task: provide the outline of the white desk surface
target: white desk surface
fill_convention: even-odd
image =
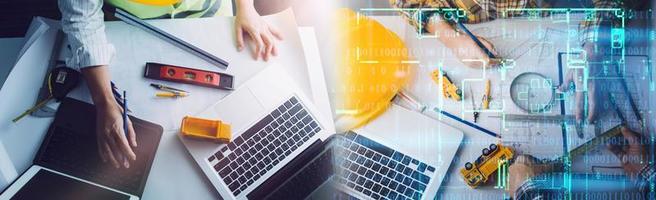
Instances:
[[[108,36],[117,48],[117,57],[112,64],[111,73],[119,87],[128,91],[147,91],[142,94],[130,94],[133,110],[136,116],[161,124],[166,130],[163,136],[144,195],[144,199],[177,199],[193,197],[200,199],[216,199],[218,195],[194,164],[179,140],[175,136],[181,116],[199,112],[224,96],[228,92],[185,85],[174,85],[191,91],[192,96],[180,100],[164,99],[156,99],[151,95],[155,92],[145,83],[158,81],[145,80],[142,76],[143,63],[150,61],[157,61],[185,66],[194,66],[202,69],[217,70],[203,61],[182,51],[168,51],[177,48],[143,31],[119,22],[107,23]],[[233,43],[232,24],[225,20],[193,19],[183,23],[171,23],[164,21],[153,21],[156,25],[208,50],[229,59],[231,66],[226,72],[236,75],[238,84],[263,67],[265,63],[252,61],[250,54],[236,52]],[[496,142],[496,138],[466,128],[459,124],[444,120],[448,124],[463,129],[465,133],[465,140],[456,156],[457,160],[453,163],[440,191],[440,195],[447,198],[454,195],[461,195],[465,192],[473,197],[499,198],[503,195],[502,191],[488,187],[472,190],[465,186],[456,170],[466,162],[479,153],[484,146]],[[15,127],[11,127],[8,134],[0,135],[19,171],[27,168],[49,121],[42,119],[28,118]],[[437,60],[443,60],[446,66],[453,68],[462,66],[457,60],[453,59],[449,52],[439,52],[439,56],[417,56],[420,61],[416,82],[409,87],[418,98],[430,102],[437,102],[436,87],[419,87],[419,85],[434,85],[424,75],[434,68]],[[429,47],[436,49],[444,49],[438,41],[434,39],[421,41],[415,37],[413,30],[397,16],[380,16],[375,18],[406,41],[409,48],[419,49]],[[298,34],[290,30],[297,30],[290,24],[284,23],[283,20],[293,20],[292,15],[283,13],[282,17],[274,19],[272,23],[281,27],[286,36]],[[281,59],[288,55],[303,55],[302,51],[288,46],[300,47],[300,43],[287,46],[287,40],[281,43]],[[331,66],[325,66],[324,70],[329,89],[337,85]],[[305,73],[291,74],[295,80],[301,83],[307,82],[307,69],[295,69]],[[30,123],[34,134],[28,137],[17,133],[28,128],[19,126]],[[449,111],[465,118],[471,117],[459,111],[460,105],[448,106]],[[322,49],[322,58],[329,54],[330,49]],[[466,72],[480,75],[476,70],[464,68]],[[142,46],[152,47],[145,51],[138,48]],[[221,31],[220,27],[228,27],[229,32]],[[12,142],[30,140],[29,144]],[[458,79],[466,73],[452,75]],[[303,60],[299,60],[296,65],[303,66]],[[185,31],[200,27],[200,31]],[[149,106],[138,106],[146,101]],[[13,112],[21,112],[23,108],[18,108]],[[306,91],[311,95],[310,89],[306,87]],[[485,112],[480,119],[485,120]],[[22,104],[31,105],[32,101]]]
[[[132,64],[148,61],[165,61],[172,64],[186,65],[203,68],[204,61],[197,59],[187,60],[188,55],[182,55],[176,51],[166,51],[167,48],[175,48],[165,43],[157,42],[158,39],[126,25],[109,23],[108,30],[122,27],[112,34],[128,35],[140,39],[130,46],[117,45],[119,52],[118,57],[131,59],[113,62],[112,77],[122,77],[125,81],[115,78],[119,87],[131,91],[148,91],[146,95],[133,97],[131,102],[149,102],[149,106],[133,107],[137,116],[162,124],[166,128],[144,195],[144,199],[188,199],[192,197],[199,199],[217,199],[218,195],[194,164],[192,159],[184,149],[180,141],[174,135],[181,116],[197,112],[224,96],[225,92],[189,86],[179,85],[179,87],[192,90],[192,94],[203,94],[202,99],[195,95],[186,100],[170,100],[152,99],[152,92],[139,73],[133,73],[132,68],[143,69],[142,64]],[[410,49],[426,49],[431,47],[438,50],[431,52],[425,52],[417,57],[420,61],[417,80],[407,88],[416,96],[427,104],[435,107],[438,98],[436,86],[424,87],[432,84],[426,74],[436,67],[437,63],[442,62],[447,69],[463,68],[461,72],[452,75],[457,79],[468,78],[477,78],[466,74],[481,75],[480,71],[463,67],[448,51],[442,51],[443,47],[436,39],[419,39],[415,37],[413,29],[396,16],[376,16],[374,18],[404,39]],[[468,197],[475,199],[500,199],[504,195],[501,190],[488,186],[473,190],[468,188],[459,177],[457,170],[475,156],[479,155],[482,148],[491,143],[497,142],[496,138],[484,134],[448,120],[442,120],[448,124],[462,129],[465,133],[465,139],[439,192],[441,197],[447,199],[455,197],[461,198]],[[198,42],[199,46],[206,48],[211,52],[218,52],[226,58],[232,58],[228,73],[237,74],[238,82],[246,80],[240,77],[247,77],[265,65],[250,61],[249,54],[234,52],[234,44],[218,45],[217,41],[232,41],[232,39],[224,40],[212,40],[212,37],[232,37],[232,34],[221,33],[196,35],[183,33],[185,29],[198,27],[192,22],[166,27],[166,22],[153,22],[163,28],[171,31],[192,42],[211,41],[207,43]],[[29,152],[40,144],[40,138],[45,131],[45,127],[49,121],[45,120],[27,119],[38,128],[32,130],[31,136],[20,136],[13,130],[13,136],[9,136],[3,132],[0,136],[11,155],[25,155],[23,159],[12,158],[16,163],[29,163],[32,157],[30,153],[19,153],[24,150]],[[145,52],[137,52],[132,56],[120,52],[126,48],[141,46],[155,42],[157,46]],[[468,25],[472,31],[485,36],[485,27],[493,27],[504,23],[501,19],[493,22],[476,25]],[[330,89],[337,85],[332,66],[324,66],[324,71]],[[462,112],[459,104],[444,107],[452,113],[471,120],[471,113]],[[495,125],[486,116],[496,113],[481,113],[480,119],[486,128],[500,130],[499,124]],[[511,42],[506,46],[493,40],[498,49],[507,48],[517,44]],[[10,141],[35,140],[27,145],[11,143]],[[215,27],[232,27],[230,23],[206,22],[207,23],[218,23]],[[331,49],[321,49],[321,58],[325,59]],[[286,35],[295,33],[290,32],[294,27],[283,26]],[[500,77],[499,71],[490,72],[490,78]],[[279,52],[294,54],[302,52],[287,50]],[[466,107],[471,105],[467,98],[462,104]],[[16,166],[20,169],[26,169],[26,164]],[[110,39],[116,40],[118,36],[110,34]],[[326,41],[321,39],[318,45],[324,45]],[[162,114],[162,108],[172,109]],[[529,23],[519,27],[530,28]],[[196,33],[208,33],[208,29]],[[193,101],[195,105],[189,105],[188,101]],[[0,120],[7,121],[5,117],[0,117]],[[437,118],[435,114],[430,114],[432,118]],[[289,15],[281,18],[288,20]],[[300,77],[301,82],[307,80]],[[470,91],[463,91],[466,95]],[[31,105],[32,101],[25,104]]]
[[[189,155],[176,135],[183,116],[199,113],[229,93],[222,90],[151,80],[142,77],[145,62],[159,62],[216,71],[223,71],[188,53],[150,34],[122,22],[107,22],[106,31],[110,41],[116,46],[117,54],[110,66],[110,71],[114,81],[120,89],[127,90],[130,97],[131,109],[135,116],[162,125],[165,130],[143,195],[143,199],[216,199],[220,198]],[[7,104],[1,107],[0,139],[3,143],[16,170],[20,173],[28,168],[52,119],[37,118],[29,116],[14,124],[9,120],[32,105],[39,87],[41,80],[32,78],[44,63],[36,61],[30,68],[13,69],[3,88],[4,100]],[[231,65],[225,72],[236,77],[235,88],[269,64],[265,61],[253,61],[248,47],[242,52],[237,52],[234,43],[234,30],[233,20],[229,18],[201,18],[203,19],[153,20],[153,24],[178,36],[185,40],[227,60]],[[322,96],[312,92],[313,83],[308,77],[308,71],[317,72],[316,66],[306,67],[306,63],[316,63],[320,61],[306,61],[301,40],[311,41],[314,36],[306,36],[313,31],[298,28],[291,10],[287,10],[275,15],[265,17],[268,22],[280,29],[285,39],[278,42],[279,55],[268,61],[278,63],[298,84],[309,97]],[[190,91],[190,97],[178,99],[156,98],[154,89],[149,86],[150,82],[161,83]],[[83,84],[68,95],[81,99],[90,101],[87,88]],[[303,37],[299,36],[299,32],[306,33]],[[43,72],[36,75],[42,78]],[[324,112],[330,109],[323,107]],[[316,53],[312,57],[317,58]]]

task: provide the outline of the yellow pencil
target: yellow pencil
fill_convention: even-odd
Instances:
[[[483,105],[483,109],[489,109],[489,102],[491,99],[490,93],[491,81],[488,79],[487,78],[485,90],[485,94],[483,96],[482,101]]]
[[[167,97],[171,98],[176,97],[184,97],[188,96],[188,93],[184,92],[160,92],[155,94],[157,95],[155,96],[160,97]]]

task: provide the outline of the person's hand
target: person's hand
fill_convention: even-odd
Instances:
[[[624,139],[626,143],[622,144],[609,144],[608,149],[615,154],[622,164],[623,168],[629,177],[635,177],[647,164],[648,159],[647,155],[648,155],[645,147],[641,141],[643,141],[641,137],[637,134],[625,127],[622,127],[621,132]]]
[[[114,167],[118,168],[122,166],[126,168],[130,168],[130,161],[136,160],[136,155],[130,146],[136,147],[137,143],[134,130],[128,117],[128,135],[127,139],[124,131],[122,113],[122,109],[115,103],[107,106],[96,106],[96,126],[98,150],[103,162],[110,162]]]
[[[514,197],[516,190],[520,187],[523,182],[530,178],[534,177],[543,173],[554,171],[557,169],[556,166],[558,164],[544,164],[539,162],[535,157],[528,155],[520,155],[515,158],[514,163],[508,167],[508,187],[506,188],[509,193],[511,197]]]
[[[100,65],[98,66],[91,66],[83,68],[81,71],[86,81],[88,88],[96,109],[96,131],[98,152],[103,162],[110,162],[114,167],[118,168],[121,166],[128,168],[131,161],[136,160],[136,155],[130,146],[137,147],[135,132],[129,119],[127,120],[128,126],[128,138],[124,132],[122,109],[116,102],[111,87],[109,73],[106,65]]]
[[[578,122],[584,119],[589,123],[592,123],[596,118],[602,96],[602,91],[598,89],[603,82],[601,80],[594,78],[589,78],[598,75],[599,73],[598,65],[591,65],[590,62],[598,62],[602,56],[594,51],[598,48],[597,43],[589,42],[584,46],[579,59],[585,60],[586,70],[579,68],[573,69],[569,69],[566,75],[563,84],[557,89],[561,92],[565,92],[570,91],[570,86],[574,84],[575,100],[575,107],[574,114]]]
[[[461,33],[445,43],[447,47],[451,49],[452,53],[462,62],[466,65],[470,67],[481,68],[483,67],[482,62],[470,61],[467,60],[478,60],[482,61],[486,63],[485,67],[496,66],[499,64],[500,59],[493,59],[488,56],[483,49],[478,46],[474,40],[465,33]],[[478,40],[488,49],[495,55],[499,55],[493,45],[489,41],[482,37],[477,36]]]
[[[237,42],[237,48],[240,52],[244,47],[244,35],[249,36],[253,44],[253,54],[255,61],[261,57],[267,62],[271,55],[276,56],[277,54],[276,43],[276,39],[282,40],[282,36],[278,30],[275,27],[271,26],[261,18],[255,9],[251,0],[241,0],[237,2],[237,13],[235,21],[235,26]]]

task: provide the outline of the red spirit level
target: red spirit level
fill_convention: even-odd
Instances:
[[[152,63],[148,62],[146,66],[144,77],[153,79],[176,82],[184,83],[221,89],[232,90],[234,78],[230,75],[216,72],[194,69],[171,65],[156,63]]]

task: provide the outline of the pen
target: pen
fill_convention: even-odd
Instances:
[[[484,46],[481,41],[468,30],[462,23],[458,21],[454,19],[454,20],[459,29],[463,30],[480,48],[483,49],[489,58],[494,59],[496,58],[489,49]]]
[[[497,138],[501,138],[502,137],[498,134],[468,121],[460,118],[452,114],[438,108],[439,107],[435,107],[434,106],[433,111],[439,114],[441,114],[447,117],[457,121],[477,130],[485,133],[489,135]],[[407,94],[403,91],[402,91],[400,92],[399,92],[401,99],[406,101],[411,104],[416,108],[418,112],[423,113],[423,112],[426,108],[427,107],[420,103],[411,96]]]
[[[123,99],[120,94],[118,89],[113,81],[112,80],[111,85],[112,91],[114,98],[118,104],[122,107],[123,107]],[[127,109],[128,112],[131,112],[131,110]]]
[[[500,138],[502,137],[498,134],[479,126],[466,120],[460,118],[452,114],[440,109],[436,107],[434,107],[434,111],[447,117],[457,121],[466,125],[477,130],[485,133],[489,135],[495,137]]]
[[[615,96],[614,94],[610,94],[609,97],[609,101],[610,103],[613,107],[616,113],[622,122],[622,124],[626,124],[627,122],[618,106],[617,105],[615,100]]]
[[[128,132],[127,115],[127,101],[126,92],[124,89],[122,98],[123,102],[122,106],[123,110],[123,126],[124,134],[126,138],[126,140],[130,140],[128,138]],[[125,160],[126,163],[127,161],[127,157],[120,156]]]
[[[174,91],[181,92],[187,92],[187,91],[171,87],[159,84],[152,83],[149,85],[157,89],[162,90]]]
[[[123,91],[123,125],[124,133],[126,137],[126,140],[128,137],[128,132],[127,115],[127,102],[126,91]]]

